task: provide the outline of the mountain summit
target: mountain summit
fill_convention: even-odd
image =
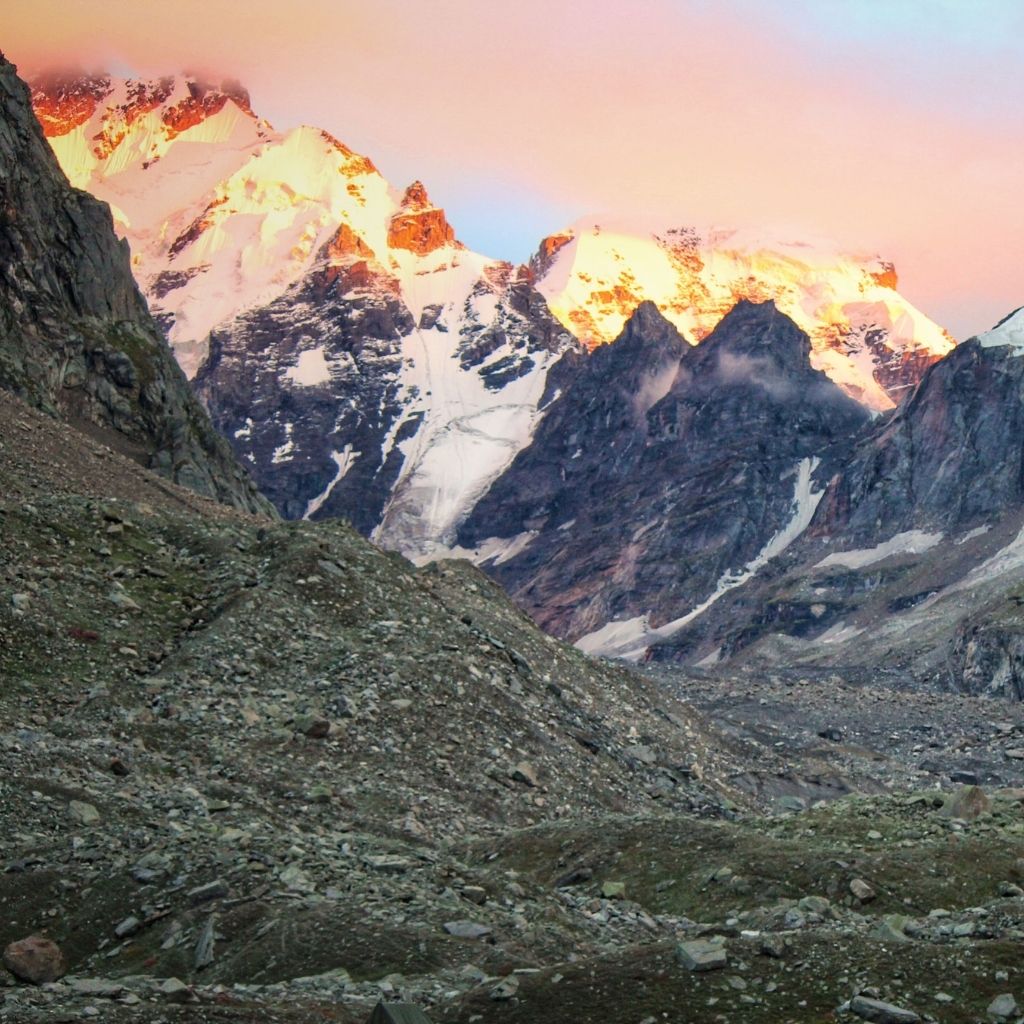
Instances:
[[[538,290],[545,296],[555,316],[589,348],[613,341],[639,302],[650,299],[694,343],[702,342],[737,302],[771,300],[811,338],[812,366],[825,372],[846,393],[874,412],[892,408],[919,378],[924,369],[954,347],[951,337],[898,294],[895,267],[877,257],[845,252],[828,242],[813,243],[737,230],[700,231],[689,227],[647,228],[636,224],[583,221],[543,241],[531,264]]]

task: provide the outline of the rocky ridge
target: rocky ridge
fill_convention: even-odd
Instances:
[[[250,510],[269,509],[202,412],[149,313],[132,277],[127,248],[114,237],[109,209],[92,197],[69,187],[33,116],[29,94],[10,63],[0,58],[0,329],[0,386],[55,414],[72,420],[167,476],[198,491]]]
[[[691,611],[711,594],[735,586],[740,576],[780,553],[809,519],[826,475],[868,415],[809,363],[810,343],[796,325],[769,303],[740,303],[699,347],[690,347],[651,302],[643,304],[614,343],[596,351],[549,409],[532,442],[478,504],[459,533],[463,546],[503,552],[486,566],[547,629],[575,640],[595,633],[604,653],[625,653],[650,642],[649,632]],[[628,622],[622,637],[606,642],[601,630],[610,622]],[[484,538],[522,539],[509,551]]]

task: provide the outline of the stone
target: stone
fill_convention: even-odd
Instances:
[[[114,933],[117,938],[126,938],[138,932],[142,926],[141,920],[137,917],[132,915],[120,922],[114,929]]]
[[[195,998],[191,988],[176,977],[167,978],[160,986],[158,990],[165,1001],[178,1004],[191,1002]]]
[[[886,1002],[864,996],[858,995],[850,1003],[850,1011],[857,1016],[874,1024],[915,1024],[921,1020],[920,1016],[913,1011],[895,1006]]]
[[[194,954],[194,969],[198,971],[210,966],[214,960],[214,946],[216,935],[216,914],[211,914],[207,919],[197,938]]]
[[[480,939],[490,934],[492,930],[489,926],[480,923],[467,920],[445,922],[443,926],[445,932],[453,937],[469,939]]]
[[[967,786],[959,789],[954,793],[946,798],[940,813],[946,817],[971,821],[990,810],[991,800],[979,786]]]
[[[83,826],[88,826],[97,823],[100,819],[100,814],[95,806],[86,802],[75,800],[69,802],[69,811],[74,821]]]
[[[876,894],[873,888],[866,882],[862,879],[856,878],[849,883],[849,888],[852,895],[862,903],[868,903],[876,898]]]
[[[519,987],[519,979],[513,975],[509,975],[490,991],[490,998],[494,1001],[502,1002],[510,1000],[517,994]]]
[[[3,965],[14,975],[21,980],[35,984],[41,984],[56,981],[67,972],[67,963],[59,946],[50,939],[38,935],[34,935],[11,943],[5,948],[2,959]]]
[[[784,936],[777,934],[769,934],[762,937],[760,948],[761,955],[776,959],[780,959],[784,957],[786,952],[787,946]]]
[[[910,941],[906,934],[905,929],[909,919],[902,915],[890,914],[882,918],[872,930],[870,934],[874,938],[884,942],[897,942],[901,943]]]
[[[229,893],[229,887],[223,880],[217,879],[189,890],[187,896],[193,906],[216,899],[226,897]]]
[[[602,884],[601,891],[601,895],[606,899],[621,899],[625,897],[625,891],[626,887],[624,882],[614,881],[607,881]]]
[[[76,978],[68,982],[73,992],[77,995],[92,998],[98,998],[115,999],[120,997],[125,991],[124,985],[107,979],[91,978]]]
[[[624,754],[646,765],[653,765],[657,763],[658,758],[656,752],[650,747],[646,745],[635,745],[625,748]]]
[[[991,1001],[986,1010],[987,1014],[991,1017],[1001,1020],[1007,1019],[1017,1015],[1018,1011],[1018,1006],[1015,997],[1009,993],[1004,993],[997,996]]]
[[[535,768],[527,762],[521,762],[514,767],[511,773],[512,779],[533,788],[539,787],[539,783]]]
[[[831,907],[830,901],[826,898],[818,896],[807,896],[799,900],[798,904],[798,908],[805,913],[811,913],[823,917],[828,914]]]
[[[684,967],[693,972],[704,972],[724,968],[728,962],[727,951],[723,943],[703,940],[693,940],[678,943],[676,953],[677,959]]]

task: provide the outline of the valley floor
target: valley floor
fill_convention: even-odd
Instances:
[[[228,511],[163,482],[83,436],[3,397],[0,423],[0,948],[36,933],[57,941],[70,970],[57,982],[31,986],[0,970],[0,1021],[329,1021],[362,1024],[380,999],[411,1001],[445,1024],[533,1021],[556,1016],[593,1023],[915,1020],[875,1006],[879,1000],[941,1022],[984,1021],[994,998],[1020,995],[1024,902],[1024,717],[1018,704],[891,690],[886,680],[778,673],[636,672],[593,660],[544,636],[473,567],[455,562],[418,570],[337,524],[285,524]]]

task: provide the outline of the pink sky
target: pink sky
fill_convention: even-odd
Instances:
[[[70,62],[148,75],[190,68],[239,77],[250,88],[255,109],[283,129],[303,121],[324,127],[373,160],[396,186],[421,177],[467,244],[494,256],[524,260],[540,237],[583,215],[605,212],[661,214],[666,223],[766,225],[827,236],[897,261],[903,293],[960,338],[984,329],[1024,302],[1024,124],[1024,69],[1015,48],[1024,20],[1015,0],[785,0],[633,0],[521,0],[513,5],[463,0],[293,0],[275,5],[216,0],[6,0],[2,48],[25,71]]]

